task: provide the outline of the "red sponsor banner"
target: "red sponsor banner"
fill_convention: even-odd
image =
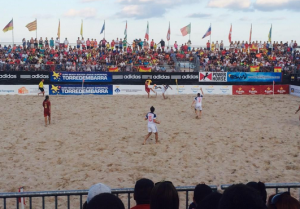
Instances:
[[[289,94],[289,85],[275,85],[275,94]]]
[[[273,85],[233,85],[232,89],[233,91],[233,95],[272,95],[273,93]],[[289,94],[289,85],[275,85],[274,88],[275,94]]]
[[[255,95],[260,94],[260,89],[258,85],[242,85],[236,86],[235,84],[232,89],[233,89],[233,95]]]
[[[273,95],[273,86],[271,85],[260,85],[260,90],[261,94],[269,95]]]

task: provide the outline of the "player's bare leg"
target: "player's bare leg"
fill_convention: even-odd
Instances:
[[[48,121],[50,126],[51,120],[51,116],[48,116]]]
[[[200,109],[199,114],[199,118],[201,118],[202,112]]]
[[[43,92],[42,91],[43,97],[45,92],[44,91]]]
[[[150,98],[150,91],[148,94],[148,98]]]
[[[145,145],[148,138],[151,136],[152,132],[148,133],[148,134],[145,138],[143,145]]]
[[[198,114],[196,109],[195,108],[196,119],[198,119]]]
[[[47,126],[47,116],[43,118],[45,118],[45,126]]]
[[[165,93],[162,94],[164,99],[166,99],[165,95],[163,94]]]
[[[159,143],[158,140],[158,133],[156,132],[155,134],[156,144]]]

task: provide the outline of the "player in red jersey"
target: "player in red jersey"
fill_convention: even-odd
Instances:
[[[47,126],[47,118],[48,116],[49,125],[51,121],[51,104],[49,98],[49,96],[46,96],[44,102],[43,100],[44,114],[45,122],[45,126]]]
[[[300,104],[299,107],[297,111],[294,113],[297,114],[300,110]],[[300,114],[299,116],[299,122],[300,120]]]

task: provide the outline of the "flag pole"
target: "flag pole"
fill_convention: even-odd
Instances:
[[[105,38],[105,33],[106,29],[105,20],[104,21],[104,40]]]
[[[210,37],[210,52],[211,50],[211,43],[212,45],[211,41],[212,31],[211,26],[211,22],[210,25],[211,32]]]
[[[191,41],[191,21],[190,23],[190,29],[189,33],[190,31],[189,36],[189,41]]]
[[[14,36],[13,29],[14,31],[14,27],[13,25],[12,34],[13,45],[14,47]],[[11,19],[13,20],[13,18]],[[14,21],[12,21],[12,22],[13,22]]]
[[[168,32],[169,34],[170,26],[170,20],[169,22],[169,27]],[[169,46],[169,42],[170,38],[169,37],[168,44],[168,48]]]
[[[37,38],[37,18],[36,20],[36,40]]]

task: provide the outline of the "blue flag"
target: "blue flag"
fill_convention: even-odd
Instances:
[[[104,32],[105,28],[105,20],[102,28],[102,29],[100,33],[101,34]]]

